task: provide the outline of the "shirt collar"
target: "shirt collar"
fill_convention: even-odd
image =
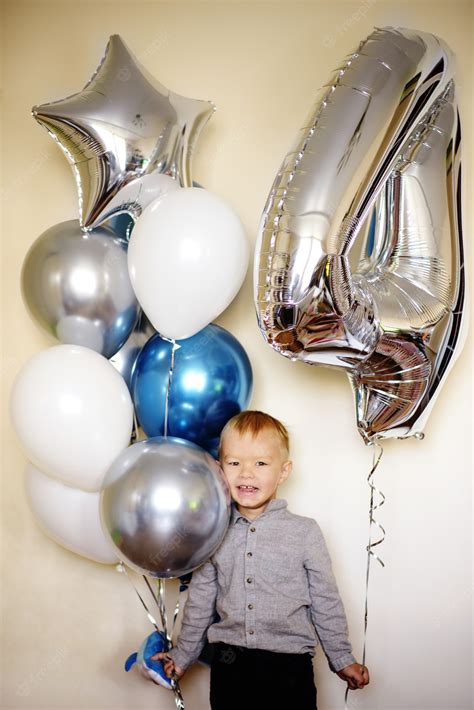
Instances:
[[[261,518],[279,510],[285,509],[287,506],[287,502],[285,499],[277,498],[271,500],[267,506],[264,512],[257,517],[255,521]],[[240,518],[248,522],[255,522],[250,520],[238,511],[235,502],[232,502],[231,524],[235,524]]]

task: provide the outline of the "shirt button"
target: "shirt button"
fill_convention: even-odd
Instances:
[[[247,552],[247,557],[252,557],[252,552]]]
[[[249,576],[246,580],[246,582],[250,584],[252,582],[252,578],[250,577]]]
[[[252,610],[254,607],[252,603],[249,603],[248,605],[248,609]]]
[[[256,530],[257,529],[253,526],[251,527],[250,528],[250,532],[255,532]]]
[[[254,633],[253,629],[252,631],[251,629],[248,633],[250,634],[248,635],[253,635]]]

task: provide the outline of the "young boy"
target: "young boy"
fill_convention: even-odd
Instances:
[[[288,433],[283,424],[269,415],[258,411],[244,411],[230,420],[221,434],[220,461],[233,498],[231,521],[224,540],[214,555],[193,573],[177,645],[167,653],[157,654],[154,658],[163,659],[166,674],[180,677],[198,657],[207,638],[214,649],[211,666],[210,699],[212,710],[271,710],[316,710],[316,701],[312,657],[319,638],[331,668],[353,689],[364,687],[369,681],[368,669],[355,662],[348,639],[346,617],[332,572],[330,558],[319,527],[313,519],[296,515],[288,511],[286,501],[276,497],[279,484],[286,480],[291,471]]]

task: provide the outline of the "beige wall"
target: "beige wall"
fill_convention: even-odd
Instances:
[[[4,2],[4,216],[3,245],[4,401],[8,399],[12,379],[29,356],[50,344],[27,315],[20,299],[19,272],[27,248],[45,228],[77,215],[76,190],[70,169],[57,147],[29,115],[31,105],[66,96],[80,89],[97,65],[110,33],[119,33],[157,79],[181,94],[214,100],[218,109],[203,135],[195,162],[195,179],[228,200],[240,214],[253,244],[264,203],[277,169],[306,114],[315,93],[341,59],[375,25],[397,24],[440,34],[456,52],[459,65],[458,84],[465,129],[466,185],[472,185],[472,169],[469,163],[472,83],[471,62],[472,23],[470,3],[454,2],[282,2],[37,2]],[[352,695],[353,707],[375,710],[467,710],[470,705],[470,637],[471,633],[470,550],[471,353],[467,346],[443,389],[427,427],[425,441],[389,441],[376,483],[388,497],[379,517],[388,534],[380,552],[387,566],[373,565],[370,588],[368,659],[373,681],[367,690]],[[3,588],[4,683],[2,708],[173,708],[173,696],[132,674],[125,675],[121,664],[151,629],[126,580],[114,570],[77,557],[53,543],[39,531],[27,507],[21,483],[25,459],[4,411],[3,483]],[[325,531],[348,615],[354,648],[360,656],[362,642],[369,455],[355,428],[351,390],[343,374],[287,361],[266,347],[255,322],[250,274],[240,295],[219,321],[241,340],[253,363],[255,378],[253,406],[268,410],[288,424],[293,436],[295,474],[281,491],[295,512],[316,517]],[[321,710],[343,707],[343,683],[329,671],[322,653],[318,652],[316,671]],[[207,709],[208,671],[198,666],[185,676],[183,690],[189,710]],[[472,200],[468,198],[465,215],[467,247],[470,254]]]

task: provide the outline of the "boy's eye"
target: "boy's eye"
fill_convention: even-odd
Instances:
[[[266,466],[267,464],[266,462],[262,461],[257,461],[256,465],[259,466]]]
[[[231,461],[226,463],[228,464],[226,465],[233,466],[238,466],[239,464],[239,462],[237,461]]]

